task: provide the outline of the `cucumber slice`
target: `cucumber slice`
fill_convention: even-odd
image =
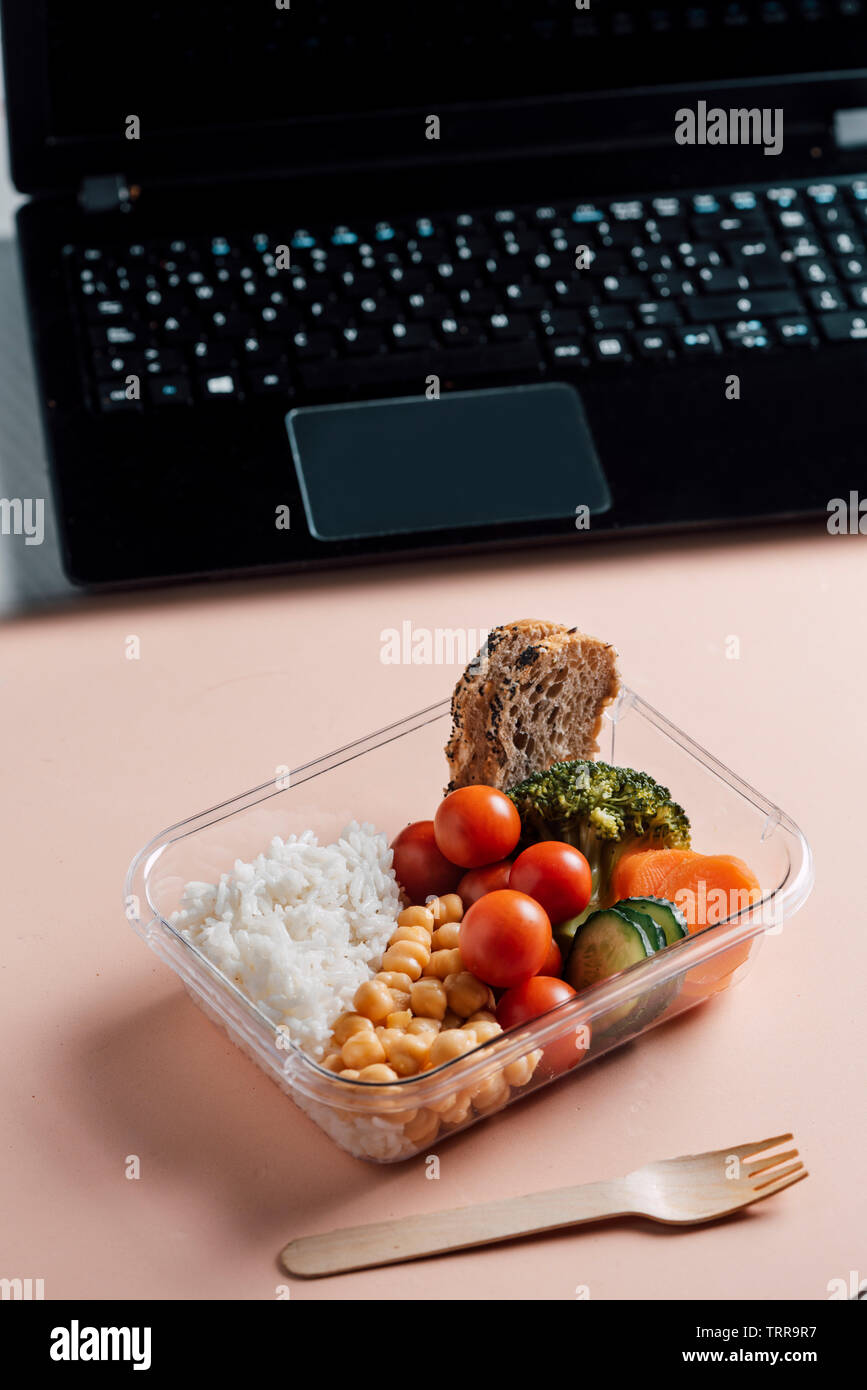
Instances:
[[[688,935],[688,928],[685,916],[679,908],[671,901],[654,897],[636,897],[624,900],[616,905],[617,910],[624,912],[628,909],[637,911],[650,917],[661,929],[665,937],[665,944],[670,945]]]
[[[642,925],[613,908],[594,912],[576,932],[566,966],[565,978],[572,987],[579,991],[621,972],[654,954],[654,947]],[[619,1024],[637,1008],[641,1001],[637,998],[605,1014],[605,1032]]]
[[[625,900],[616,904],[616,910],[638,924],[645,932],[651,942],[654,952],[662,950],[668,944],[662,928],[649,914],[632,906],[630,900]]]

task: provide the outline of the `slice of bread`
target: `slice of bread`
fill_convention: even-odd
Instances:
[[[620,689],[614,648],[573,628],[539,620],[523,620],[492,630],[481,656],[466,669],[452,696],[453,729],[446,751],[450,773],[448,790],[479,783],[507,789],[534,772],[561,760],[594,756],[604,708]]]

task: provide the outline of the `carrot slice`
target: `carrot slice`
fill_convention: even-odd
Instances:
[[[761,886],[749,866],[736,857],[721,855],[709,856],[695,855],[689,860],[673,866],[656,894],[675,903],[685,915],[690,933],[698,932],[756,904],[761,900]],[[688,971],[684,981],[684,991],[693,996],[703,997],[726,989],[732,982],[733,973],[747,958],[754,943],[751,939]]]
[[[661,891],[663,883],[682,865],[701,857],[691,850],[663,849],[659,850],[633,850],[622,857],[616,866],[611,881],[611,904],[630,897],[658,896],[663,897],[669,896]]]

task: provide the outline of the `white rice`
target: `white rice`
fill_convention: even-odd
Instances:
[[[299,1046],[320,1060],[338,1014],[351,1006],[357,987],[376,972],[401,908],[399,890],[392,867],[392,853],[383,834],[376,833],[373,826],[352,821],[335,844],[320,845],[312,830],[284,841],[277,837],[251,864],[237,860],[231,873],[223,875],[218,884],[188,882],[172,924]]]

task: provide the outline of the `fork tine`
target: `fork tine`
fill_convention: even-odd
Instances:
[[[772,1175],[765,1177],[764,1181],[757,1183],[753,1182],[753,1190],[759,1192],[792,1174],[803,1170],[804,1166],[802,1162],[798,1161],[789,1165],[781,1170],[775,1171]]]
[[[755,1141],[732,1147],[718,1152],[723,1154],[736,1156],[742,1159],[748,1159],[758,1155],[771,1148],[793,1139],[793,1134],[787,1133],[760,1141]]]
[[[756,1190],[752,1201],[764,1199],[796,1183],[809,1176],[808,1170],[804,1169],[802,1165],[795,1165],[800,1170],[787,1176],[780,1177],[778,1180]]]
[[[799,1157],[799,1152],[796,1148],[770,1156],[745,1166],[746,1177],[752,1178],[768,1169],[773,1168],[786,1161]]]

